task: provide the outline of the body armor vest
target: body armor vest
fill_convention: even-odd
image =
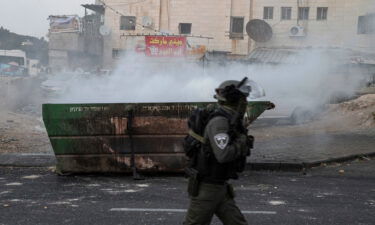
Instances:
[[[199,173],[199,180],[210,183],[215,183],[219,184],[223,183],[229,179],[238,179],[238,172],[242,172],[244,169],[244,160],[246,160],[246,157],[226,163],[219,163],[216,158],[210,145],[208,140],[201,148],[197,155],[195,166],[193,166]],[[236,138],[236,134],[241,133],[246,134],[247,132],[242,123],[237,123],[234,125],[230,124],[229,125],[230,129],[228,133],[230,140],[229,145]],[[233,116],[229,113],[219,108],[213,114],[210,118],[210,120],[218,116],[222,116],[228,120],[228,124],[232,120]]]

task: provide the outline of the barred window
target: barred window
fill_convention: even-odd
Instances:
[[[298,12],[298,19],[301,20],[308,20],[309,18],[309,7],[299,7]]]
[[[358,22],[357,33],[360,34],[375,34],[375,13],[374,13],[363,16],[359,16],[358,18]]]
[[[273,7],[264,7],[264,10],[263,19],[273,19]]]
[[[244,22],[244,17],[231,17],[230,28],[230,38],[234,39],[237,38],[243,38]]]
[[[292,7],[281,7],[281,20],[291,20],[291,15]]]
[[[327,17],[328,7],[318,7],[317,10],[317,20],[327,20]]]
[[[112,49],[112,58],[114,59],[118,59],[120,54],[118,49]]]

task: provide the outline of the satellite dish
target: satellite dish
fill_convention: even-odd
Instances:
[[[257,42],[265,42],[269,41],[272,37],[273,34],[271,26],[266,22],[263,20],[257,19],[253,19],[248,22],[246,26],[246,31],[250,38]]]
[[[143,16],[142,21],[142,25],[145,27],[151,27],[153,23],[152,18],[148,16]]]
[[[107,36],[111,34],[111,29],[108,27],[104,25],[101,25],[99,29],[99,33],[103,36]]]

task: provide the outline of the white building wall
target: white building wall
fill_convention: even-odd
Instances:
[[[105,4],[123,14],[137,17],[137,23],[142,23],[142,16],[148,16],[152,18],[154,25],[153,29],[144,28],[137,26],[135,31],[128,31],[120,30],[120,19],[121,15],[117,14],[112,10],[107,7],[105,11],[105,25],[111,28],[112,34],[104,40],[104,53],[105,65],[111,64],[112,60],[112,49],[132,49],[137,42],[142,41],[143,37],[136,37],[122,36],[120,35],[156,33],[153,31],[162,31],[171,34],[179,34],[178,27],[180,23],[192,23],[191,35],[198,36],[211,37],[214,39],[198,38],[187,38],[190,44],[205,45],[209,51],[225,51],[235,55],[247,55],[249,50],[249,39],[245,31],[245,27],[250,18],[250,0],[207,0],[203,1],[199,0],[148,0],[135,4],[127,4],[136,1],[132,0],[104,0]],[[239,40],[229,39],[230,21],[231,16],[244,17],[244,38]]]
[[[192,35],[200,35],[214,38],[210,40],[202,38],[188,38],[189,43],[205,45],[209,51],[225,51],[235,55],[247,55],[252,49],[259,47],[337,47],[375,53],[375,34],[357,34],[358,16],[364,15],[368,13],[375,13],[375,0],[244,0],[148,0],[139,2],[132,0],[101,0],[122,14],[137,17],[137,23],[142,24],[142,16],[148,16],[152,18],[154,25],[152,29],[144,28],[137,26],[135,31],[128,31],[120,30],[120,16],[107,7],[105,11],[105,25],[111,28],[112,34],[104,39],[104,65],[109,65],[113,63],[112,54],[112,49],[118,49],[122,50],[133,49],[136,44],[144,40],[143,36],[137,37],[122,36],[132,34],[155,34],[155,31],[161,31],[173,34],[179,34],[178,27],[179,23],[192,23]],[[246,24],[251,18],[258,19],[263,19],[263,9],[266,5],[274,7],[273,20],[265,20],[273,27],[273,37],[268,43],[256,43],[248,38],[245,29]],[[240,40],[229,39],[230,16],[244,17],[244,38]],[[299,25],[305,28],[306,37],[289,37],[290,27]],[[308,20],[297,20],[298,12],[298,6],[310,8]],[[292,7],[292,20],[281,20],[281,7]],[[328,20],[317,20],[317,7],[328,7]]]
[[[375,34],[357,34],[358,16],[364,15],[368,13],[375,13],[375,0],[286,0],[282,1],[274,0],[254,0],[253,18],[263,19],[263,8],[267,6],[274,7],[274,12],[273,19],[265,21],[272,26],[274,35],[270,42],[264,43],[256,43],[254,47],[332,47],[339,47],[375,53]],[[305,27],[306,37],[290,37],[289,32],[290,28],[295,25],[299,25]],[[309,20],[297,20],[298,12],[298,6],[303,7],[310,7],[309,16]],[[281,20],[281,7],[292,7],[292,20]],[[328,7],[328,15],[327,20],[317,20],[317,7]]]

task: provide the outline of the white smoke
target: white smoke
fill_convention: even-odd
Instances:
[[[180,102],[213,101],[214,90],[222,81],[230,79],[239,80],[246,76],[253,80],[265,89],[266,97],[258,100],[269,100],[275,103],[279,111],[292,111],[296,106],[313,107],[326,103],[330,96],[338,92],[345,95],[352,95],[362,82],[363,78],[360,74],[355,76],[340,69],[344,63],[337,58],[324,54],[320,51],[304,50],[298,56],[300,64],[293,65],[289,64],[272,66],[268,65],[247,64],[234,62],[222,64],[212,62],[203,66],[203,62],[194,62],[183,60],[164,60],[151,58],[134,53],[130,53],[122,57],[112,75],[95,76],[91,75],[82,76],[76,75],[71,79],[63,84],[65,93],[54,99],[50,99],[51,102],[60,103],[102,103],[151,102]],[[66,76],[66,74],[59,74],[55,76]]]

